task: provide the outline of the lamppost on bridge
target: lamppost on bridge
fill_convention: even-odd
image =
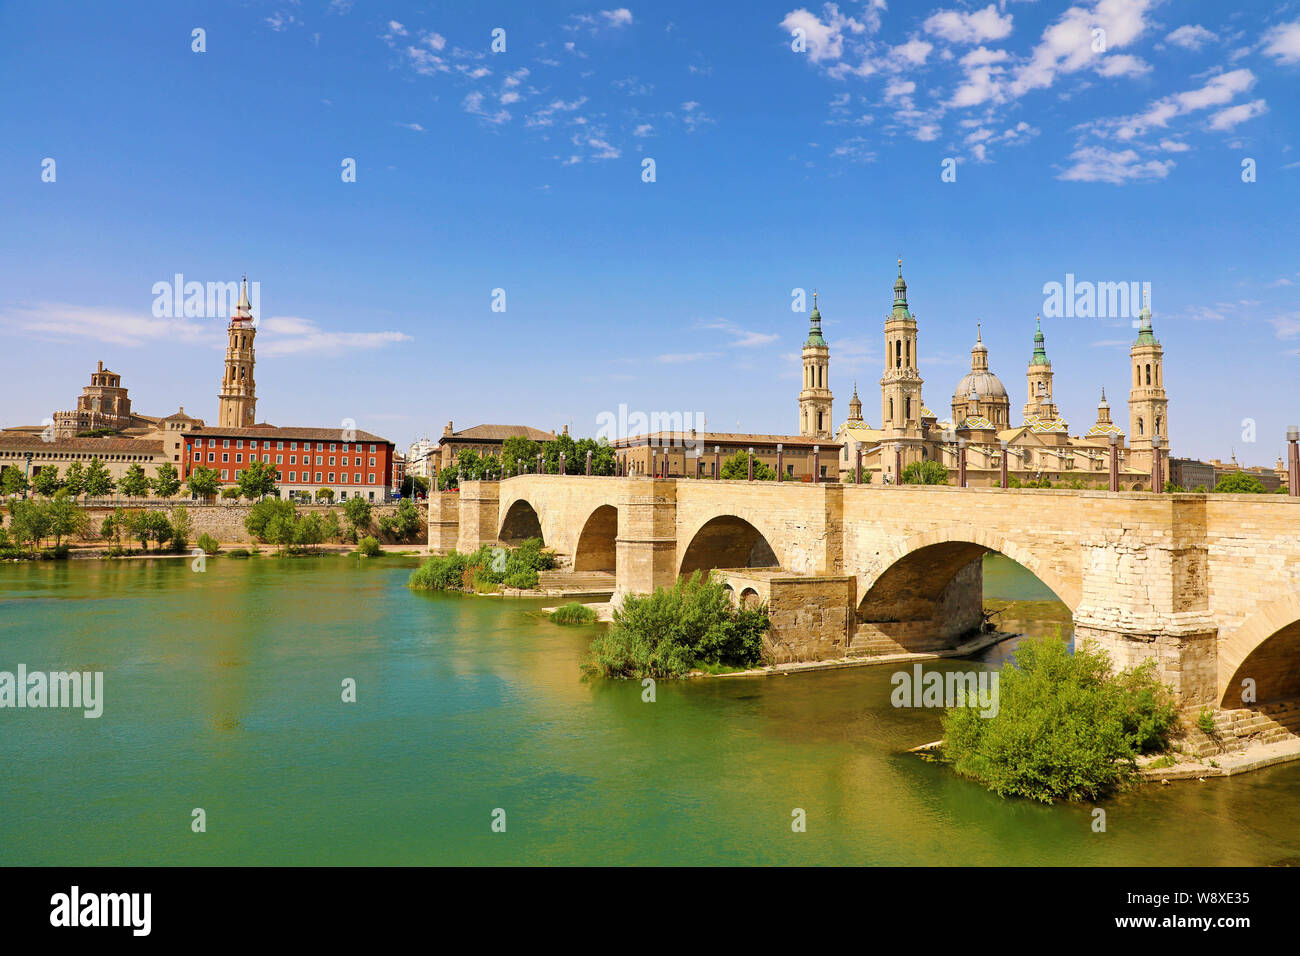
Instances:
[[[860,444],[855,443],[855,483],[860,486],[862,483],[862,472],[863,468],[862,463],[862,452]]]
[[[28,496],[28,487],[30,483],[31,468],[33,459],[33,453],[28,451],[25,455],[25,485],[23,495],[24,501]]]
[[[812,452],[812,482],[815,484],[819,483],[820,477],[820,466],[819,462],[820,454],[820,445],[814,445]]]
[[[964,438],[958,438],[957,442],[958,450],[958,486],[963,488],[967,487],[967,440]]]
[[[720,479],[720,445],[714,445],[714,471],[713,478],[716,480]]]
[[[1008,440],[1000,440],[1000,447],[1001,451],[1000,460],[1000,487],[1004,489],[1008,487]]]
[[[585,471],[586,477],[591,477],[592,467],[592,451],[589,449],[586,454],[586,466]]]
[[[776,449],[777,453],[777,480],[779,483],[784,481],[784,472],[783,443],[777,443]]]
[[[1162,458],[1161,451],[1163,442],[1161,436],[1157,434],[1152,436],[1151,491],[1158,493],[1163,492]]]
[[[1290,496],[1300,496],[1300,443],[1300,426],[1291,425],[1287,429],[1287,439],[1289,444],[1288,455],[1288,491]]]
[[[752,446],[748,448],[748,481],[752,482],[754,479],[754,450]]]
[[[1109,490],[1112,492],[1119,492],[1119,435],[1112,433],[1109,437]]]
[[[703,465],[703,447],[698,445],[695,449],[695,457],[696,461],[695,476],[697,480],[702,479]]]

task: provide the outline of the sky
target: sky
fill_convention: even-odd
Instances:
[[[1173,454],[1272,465],[1300,414],[1300,151],[1295,150],[1300,66],[1300,2],[1166,0],[769,2],[648,4],[245,0],[241,2],[0,3],[0,427],[36,423],[72,406],[98,360],[122,376],[138,413],[185,411],[215,424],[228,314],[168,315],[156,290],[183,282],[257,282],[257,418],[278,425],[339,427],[346,418],[399,444],[482,423],[513,423],[594,436],[603,414],[674,412],[713,431],[795,433],[800,360],[812,290],[818,289],[838,424],[856,381],[869,424],[879,425],[884,320],[901,256],[918,331],[924,403],[946,418],[955,384],[968,368],[977,323],[1018,422],[1036,317],[1041,312],[1061,413],[1077,434],[1093,423],[1102,387],[1124,428],[1134,307],[1046,312],[1050,283],[1146,283],[1164,358]]]

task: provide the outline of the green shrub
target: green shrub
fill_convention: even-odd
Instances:
[[[220,545],[218,541],[209,534],[205,532],[200,535],[197,542],[197,547],[203,550],[208,555],[217,554],[220,550]]]
[[[1171,692],[1156,681],[1153,663],[1113,676],[1108,655],[1085,647],[1071,654],[1060,637],[1025,641],[999,673],[999,706],[995,716],[981,717],[978,707],[954,707],[945,713],[943,757],[960,774],[973,778],[1001,796],[1021,796],[1043,801],[1096,799],[1131,781],[1136,772],[1136,758],[1140,753],[1164,751],[1177,720]]]
[[[428,558],[409,578],[408,586],[416,589],[478,591],[495,592],[501,585],[521,589],[531,589],[537,587],[539,571],[554,568],[555,556],[544,550],[541,539],[533,537],[514,549],[484,545],[469,555],[454,551],[445,556]]]
[[[357,553],[371,557],[383,554],[377,539],[371,536],[366,536],[361,539],[358,545]]]
[[[243,548],[238,548],[227,552],[227,556],[233,558],[248,558],[252,556],[253,552]]]
[[[695,573],[689,579],[680,578],[675,585],[644,596],[628,596],[622,607],[615,612],[613,628],[594,639],[582,670],[589,676],[642,678],[681,676],[696,666],[721,665],[746,668],[762,661],[762,638],[769,625],[767,607],[746,608],[734,606],[721,581]]]
[[[524,590],[531,590],[537,587],[539,579],[538,571],[531,568],[520,568],[506,575],[502,583],[507,587]]]
[[[554,623],[563,625],[574,624],[589,624],[595,622],[597,618],[596,611],[578,602],[570,602],[551,612],[549,619]]]
[[[1202,709],[1199,714],[1197,720],[1197,727],[1204,733],[1208,735],[1214,735],[1216,731],[1214,716],[1213,712],[1207,709]]]

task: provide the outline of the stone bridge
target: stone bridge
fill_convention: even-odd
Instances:
[[[1270,495],[1116,493],[1093,491],[824,484],[536,475],[523,475],[500,481],[465,482],[460,491],[436,494],[429,505],[429,543],[434,550],[472,550],[484,543],[512,544],[534,535],[571,560],[574,571],[612,573],[617,595],[648,592],[696,570],[718,570],[740,599],[767,602],[772,616],[770,651],[778,661],[842,658],[846,653],[931,650],[950,645],[980,625],[983,554],[996,551],[1020,563],[1049,587],[1073,614],[1076,639],[1096,642],[1122,667],[1151,658],[1186,705],[1241,707],[1242,680],[1254,679],[1258,703],[1300,696],[1300,498]]]

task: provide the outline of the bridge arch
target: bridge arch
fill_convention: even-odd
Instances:
[[[546,543],[540,518],[537,511],[527,499],[520,498],[513,501],[506,510],[497,536],[500,543],[507,546],[517,546],[529,538],[541,538]]]
[[[618,531],[618,510],[614,505],[603,504],[593,510],[583,525],[575,546],[573,568],[575,572],[596,571],[616,573],[616,543]]]
[[[999,553],[1021,565],[1033,574],[1046,586],[1073,612],[1081,600],[1081,584],[1067,579],[1025,547],[1000,535],[967,526],[938,528],[903,540],[885,554],[874,573],[859,573],[859,592],[864,603],[881,582],[888,583],[886,576],[895,579],[921,571],[930,566],[929,578],[932,585],[942,579],[940,590],[963,568],[988,551]]]
[[[1220,642],[1218,653],[1218,678],[1219,706],[1226,708],[1254,706],[1241,701],[1242,681],[1252,677],[1256,683],[1257,704],[1300,696],[1300,590],[1271,602],[1248,617],[1233,632]]]
[[[686,576],[696,571],[733,568],[770,568],[783,567],[784,563],[773,547],[771,537],[750,521],[733,514],[723,514],[706,519],[686,540],[678,572],[679,576]]]

